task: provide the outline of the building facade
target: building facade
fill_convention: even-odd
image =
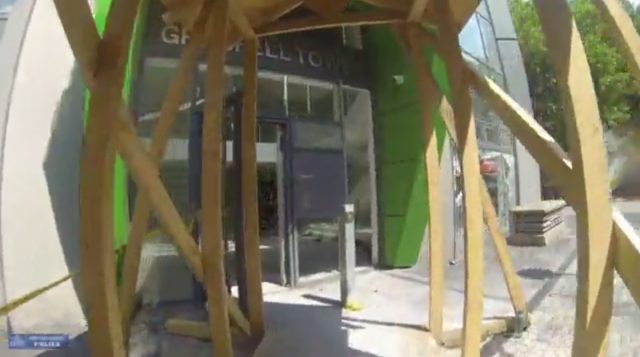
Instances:
[[[346,203],[355,205],[358,266],[407,267],[416,264],[424,237],[429,205],[442,204],[445,209],[447,242],[453,246],[460,232],[461,220],[455,151],[440,122],[437,127],[443,167],[442,189],[444,202],[434,203],[427,200],[420,117],[412,71],[400,42],[388,27],[341,29],[309,32],[261,39],[259,56],[257,153],[264,280],[294,286],[312,274],[331,272],[337,268],[337,219]],[[2,274],[0,304],[80,269],[78,186],[86,92],[51,2],[0,0],[0,122],[1,172],[0,230]],[[138,135],[143,142],[150,143],[168,85],[175,74],[181,48],[190,40],[187,32],[161,21],[161,2],[149,1],[137,23],[126,80],[125,94],[137,118]],[[540,199],[538,167],[483,102],[473,96],[480,152],[479,163],[504,228],[508,229],[510,207]],[[195,68],[160,168],[161,178],[184,220],[192,224],[194,239],[198,239],[200,144],[206,64],[202,58]],[[507,89],[526,108],[530,108],[526,78],[505,0],[484,0],[459,36],[469,64]],[[241,46],[230,48],[227,58],[227,92],[224,139],[224,224],[229,284],[243,284],[238,279],[236,248],[242,245],[238,173],[241,157],[238,138],[243,129],[240,121],[243,51]],[[9,316],[12,332],[49,332],[63,324],[68,331],[82,330],[84,322],[78,282],[72,281]],[[135,188],[120,161],[116,168],[114,207],[114,249],[125,247]],[[154,221],[145,252],[152,256],[170,241]],[[430,51],[431,71],[446,95],[448,84],[445,63]],[[99,28],[106,18],[109,0],[94,1],[95,16]],[[185,267],[167,265],[176,281],[191,279]],[[190,297],[193,292],[187,288],[180,297]],[[42,59],[47,57],[47,67],[44,71]]]
[[[380,260],[384,266],[405,267],[414,265],[418,258],[428,222],[428,208],[431,203],[427,199],[420,111],[411,68],[402,46],[388,28],[376,28],[369,31],[365,41],[368,57],[374,59],[371,65],[374,97],[374,125],[376,132],[376,146],[380,244]],[[530,203],[540,199],[539,169],[535,161],[481,99],[472,93],[473,105],[480,156],[481,171],[489,189],[503,229],[509,231],[509,209],[515,205]],[[509,92],[526,109],[531,111],[531,107],[525,71],[506,0],[488,0],[481,3],[461,32],[459,39],[467,62],[477,71],[490,77]],[[456,241],[462,246],[462,203],[455,150],[447,136],[442,123],[436,123],[442,158],[441,163],[443,174],[441,178],[447,248],[454,260]],[[448,88],[445,63],[432,53],[427,52],[433,59],[432,72],[441,89]]]

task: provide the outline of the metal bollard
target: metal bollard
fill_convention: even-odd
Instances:
[[[356,247],[355,240],[355,213],[353,204],[345,204],[343,207],[343,212],[338,219],[339,229],[339,260],[340,282],[340,290],[342,307],[347,308],[353,303],[351,296],[355,286]]]

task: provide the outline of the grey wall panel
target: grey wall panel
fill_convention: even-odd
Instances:
[[[493,22],[504,74],[507,92],[526,110],[532,114],[532,107],[526,72],[513,23],[510,14],[507,0],[486,0]],[[516,201],[518,205],[534,202],[541,199],[540,171],[537,163],[520,142],[515,139],[516,171]]]
[[[493,23],[496,36],[497,39],[510,38],[516,38],[516,34],[509,8],[507,0],[484,0],[487,6]]]
[[[21,0],[17,2],[11,13],[0,47],[0,179],[0,233],[2,252],[2,273],[5,299],[12,300],[79,270],[79,162],[81,150],[83,125],[83,99],[84,87],[52,1]],[[78,276],[72,281],[68,281],[11,313],[9,318],[13,333],[79,333],[87,327],[80,301]]]
[[[12,10],[12,15],[10,21],[5,17],[2,21],[2,30],[0,30],[0,181],[2,176],[3,168],[5,132],[8,118],[8,113],[17,65],[24,39],[31,16],[35,0],[22,0],[17,3]],[[5,279],[4,257],[7,253],[5,252],[2,244],[0,244],[0,306],[6,304],[7,298]],[[0,331],[4,331],[7,329],[6,316],[0,319]],[[0,234],[0,243],[1,243],[4,237]],[[0,221],[0,230],[3,224]]]

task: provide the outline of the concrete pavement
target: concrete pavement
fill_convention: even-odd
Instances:
[[[422,259],[420,264],[411,269],[385,270],[361,269],[357,276],[355,298],[364,308],[359,311],[344,311],[337,306],[339,287],[337,277],[328,278],[326,272],[317,283],[293,290],[265,282],[265,312],[269,332],[255,355],[260,357],[369,356],[389,357],[460,356],[460,350],[448,350],[436,345],[424,327],[428,320],[428,279],[426,259]],[[521,338],[493,337],[484,343],[481,356],[570,356],[573,331],[576,287],[575,215],[568,209],[566,234],[546,247],[527,248],[510,246],[510,252],[528,300],[532,324]],[[187,304],[174,304],[141,311],[136,318],[130,343],[131,356],[211,356],[211,346],[209,342],[169,335],[161,328],[168,317],[179,317],[197,320],[206,320],[206,314],[203,308]],[[636,331],[640,330],[640,312],[621,281],[617,279],[612,327],[610,333],[609,357],[640,356],[640,340],[635,338]],[[484,318],[513,314],[505,285],[490,241],[485,238],[485,255]],[[446,268],[447,288],[445,303],[445,329],[461,327],[464,298],[464,265],[462,261]],[[618,206],[636,228],[640,228],[640,202],[618,202]],[[85,345],[80,338],[74,350],[45,352],[44,356],[87,356]],[[4,344],[0,349],[0,356],[32,356],[41,354],[34,351],[18,353],[4,349]],[[246,343],[238,341],[236,356],[251,356],[251,350]]]

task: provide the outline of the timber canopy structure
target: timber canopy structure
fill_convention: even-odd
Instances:
[[[89,314],[89,343],[94,356],[125,356],[143,239],[152,213],[159,219],[198,280],[204,284],[208,300],[209,325],[204,326],[177,321],[173,327],[190,327],[212,338],[214,356],[233,356],[231,322],[258,343],[265,333],[262,296],[256,180],[255,130],[246,130],[243,136],[242,184],[244,251],[248,304],[246,315],[227,291],[224,272],[222,237],[222,127],[224,92],[224,66],[227,49],[243,40],[246,47],[244,71],[243,126],[256,128],[258,37],[324,28],[389,24],[402,40],[415,68],[423,122],[424,154],[429,202],[440,202],[438,187],[440,168],[432,113],[439,109],[449,133],[457,145],[463,177],[465,217],[465,286],[464,327],[461,331],[443,331],[444,282],[441,213],[436,204],[430,209],[429,240],[430,293],[428,329],[433,339],[448,345],[461,345],[464,356],[479,356],[483,335],[511,330],[521,330],[528,322],[525,300],[498,224],[495,211],[479,170],[475,125],[472,115],[470,89],[477,91],[488,102],[515,136],[522,142],[578,214],[578,289],[573,356],[604,356],[612,311],[614,270],[618,272],[636,300],[640,304],[640,284],[634,273],[640,265],[640,240],[621,214],[613,207],[609,198],[606,157],[598,106],[581,38],[566,1],[535,0],[552,63],[557,74],[564,103],[570,153],[565,153],[552,137],[495,83],[466,66],[457,35],[478,4],[476,0],[365,0],[370,9],[356,12],[347,11],[348,0],[165,0],[165,21],[180,24],[191,33],[191,39],[183,51],[177,73],[167,91],[149,150],[138,140],[132,112],[122,97],[123,77],[140,0],[113,0],[103,34],[99,34],[87,0],[54,0],[58,14],[91,96],[81,167],[81,277]],[[207,68],[202,153],[202,247],[198,247],[159,178],[158,167],[196,60],[202,50],[206,55]],[[113,170],[116,153],[122,157],[139,189],[135,201],[129,243],[124,259],[123,280],[118,288],[112,242],[112,208]],[[514,309],[514,318],[483,325],[483,224],[488,228],[504,273]],[[633,75],[640,80],[640,38],[617,0],[593,0],[621,50]],[[445,62],[452,94],[445,97],[427,67],[424,52],[428,46]],[[314,14],[294,17],[286,15],[302,5]]]

